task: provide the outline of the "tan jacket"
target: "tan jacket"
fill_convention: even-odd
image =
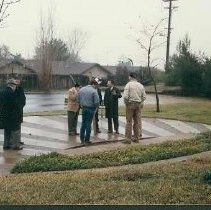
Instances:
[[[77,112],[79,109],[79,105],[76,101],[76,98],[78,93],[75,87],[73,87],[69,89],[68,94],[68,111]]]
[[[124,91],[123,95],[124,101],[126,104],[129,103],[136,102],[144,104],[143,103],[146,98],[146,95],[145,90],[143,85],[136,80],[134,79],[133,79],[127,83],[124,89]]]

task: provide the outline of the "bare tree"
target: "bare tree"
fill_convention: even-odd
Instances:
[[[7,17],[8,18],[10,14],[8,12],[9,7],[13,4],[20,2],[20,0],[13,0],[15,1],[9,0],[1,0],[0,3],[0,26],[2,29],[5,25],[5,21]]]
[[[156,82],[153,75],[153,71],[152,71],[158,64],[153,65],[154,62],[158,60],[158,58],[152,59],[152,53],[157,49],[162,46],[165,42],[160,40],[161,38],[159,37],[164,37],[164,29],[160,29],[165,19],[161,19],[158,23],[157,25],[150,25],[147,27],[145,26],[143,30],[141,30],[138,38],[136,38],[136,41],[142,50],[144,50],[147,56],[147,66],[151,80],[153,84],[155,90],[156,100],[156,111],[160,113],[159,99]]]
[[[53,48],[51,44],[50,44],[55,37],[54,27],[53,10],[49,10],[48,16],[46,20],[41,13],[40,22],[40,28],[38,41],[39,53],[40,54],[35,57],[38,59],[38,62],[41,62],[40,82],[41,88],[46,91],[50,91],[49,90],[51,86],[52,74],[52,64],[54,60],[55,55],[53,54],[55,53]]]
[[[87,33],[82,31],[79,29],[75,28],[72,32],[68,34],[67,40],[66,42],[70,53],[70,57],[69,60],[73,62],[76,62],[81,61],[80,52],[81,54],[81,52],[85,46],[87,37]]]
[[[3,65],[7,63],[13,61],[11,60],[15,61],[19,61],[23,60],[23,58],[21,54],[17,53],[12,53],[9,48],[9,47],[3,44],[1,45],[0,46],[0,65]]]
[[[3,45],[0,46],[0,65],[2,65],[6,63],[7,61],[12,59],[11,53],[8,46],[7,46],[3,44]]]

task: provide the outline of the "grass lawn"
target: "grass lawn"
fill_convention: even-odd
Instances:
[[[154,111],[155,108],[151,106],[146,107],[143,112],[143,117],[147,117],[168,118],[187,121],[198,122],[202,123],[211,124],[211,101],[207,102],[197,102],[190,104],[182,103],[167,105],[162,105],[161,107],[161,111],[162,112],[158,113]]]
[[[157,164],[156,163],[145,166],[137,165],[111,168],[84,170],[61,172],[52,172],[12,175],[5,177],[0,177],[0,204],[211,204],[211,185],[203,182],[204,173],[211,169],[211,155],[202,158],[196,158],[192,160],[175,163]]]
[[[150,117],[159,118],[174,119],[184,121],[196,122],[200,123],[211,124],[211,100],[206,100],[201,102],[195,101],[191,103],[185,103],[165,104],[161,104],[160,107],[160,111],[159,113],[155,111],[155,105],[145,105],[142,113],[143,117]],[[119,111],[121,115],[125,115],[125,107],[120,107]]]

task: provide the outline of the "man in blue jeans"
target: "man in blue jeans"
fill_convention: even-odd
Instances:
[[[97,84],[98,85],[96,81],[90,81],[90,84],[86,86],[81,88],[78,93],[77,100],[77,101],[82,109],[82,123],[80,131],[80,139],[82,144],[87,143],[92,143],[90,142],[91,126],[92,122],[95,111],[99,104],[99,97],[96,88]]]

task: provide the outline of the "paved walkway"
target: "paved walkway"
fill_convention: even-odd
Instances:
[[[24,117],[24,121],[22,125],[22,141],[25,141],[24,149],[20,151],[3,151],[2,147],[3,143],[3,130],[0,130],[0,175],[9,173],[9,169],[13,166],[15,162],[27,156],[37,155],[54,151],[67,154],[81,154],[104,150],[124,146],[121,142],[124,138],[125,122],[125,117],[119,117],[120,130],[119,128],[120,134],[107,134],[107,119],[103,118],[100,118],[99,126],[102,132],[94,136],[92,132],[91,138],[92,142],[91,146],[82,147],[80,144],[80,140],[79,136],[73,137],[69,137],[67,133],[67,116],[32,116],[28,117]],[[142,144],[157,143],[170,139],[174,140],[180,138],[189,137],[193,134],[196,134],[207,130],[211,130],[211,125],[178,121],[174,120],[169,120],[149,118],[143,118],[143,137]],[[78,129],[79,130],[81,123],[81,116],[79,116]]]

